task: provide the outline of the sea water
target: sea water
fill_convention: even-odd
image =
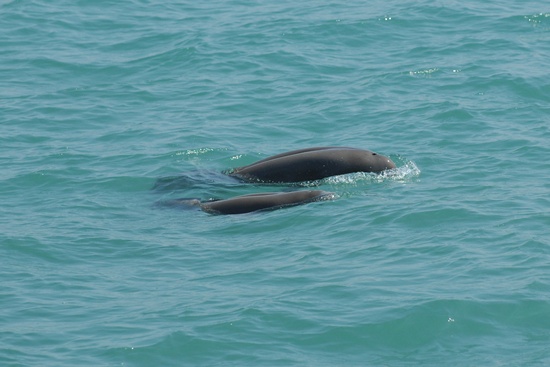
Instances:
[[[15,0],[0,2],[0,366],[546,366],[550,360],[550,6],[542,1],[247,1],[75,1]],[[399,168],[381,175],[357,173],[294,186],[234,183],[220,172],[289,150],[326,145],[365,148],[391,157]],[[311,188],[335,192],[337,199],[267,212],[222,216],[156,205],[175,198],[220,199],[245,194]]]

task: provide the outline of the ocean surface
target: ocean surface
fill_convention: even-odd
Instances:
[[[550,4],[543,1],[294,1],[17,0],[0,2],[0,366],[550,366]],[[392,158],[399,167],[381,175],[355,173],[292,186],[228,182],[222,171],[290,150],[327,145],[369,149]],[[272,211],[225,216],[161,205],[174,198],[222,199],[245,194],[312,188],[334,192],[337,199]]]

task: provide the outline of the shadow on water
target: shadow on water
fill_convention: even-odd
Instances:
[[[198,170],[190,173],[180,174],[181,175],[161,177],[157,180],[152,188],[153,191],[161,192],[185,190],[193,189],[198,187],[214,185],[225,187],[239,187],[247,185],[238,179],[224,174],[220,172],[204,170]]]
[[[318,186],[322,184],[324,180],[307,181],[303,182],[289,183],[254,182],[244,181],[236,177],[227,175],[223,172],[210,171],[204,170],[198,170],[192,172],[173,176],[169,176],[158,178],[152,188],[153,191],[160,192],[170,192],[197,189],[198,188],[211,188],[214,186],[221,189],[242,188],[254,186],[259,187],[283,187],[289,190],[294,188]]]

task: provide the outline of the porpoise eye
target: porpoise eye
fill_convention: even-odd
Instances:
[[[373,156],[376,156],[378,154],[376,153],[372,153]]]

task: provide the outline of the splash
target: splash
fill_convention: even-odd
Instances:
[[[322,182],[333,185],[343,184],[354,185],[361,183],[379,183],[391,181],[392,182],[410,182],[419,176],[421,172],[417,165],[413,161],[407,160],[398,156],[392,158],[398,167],[394,169],[385,171],[381,173],[372,173],[360,172],[330,177],[320,181]]]
[[[409,75],[415,77],[430,77],[435,73],[440,71],[440,69],[438,68],[431,68],[427,69],[414,71],[409,71]]]
[[[417,178],[420,176],[421,171],[415,163],[400,156],[398,156],[393,159],[398,166],[397,168],[383,173],[382,172],[382,176],[386,176],[390,180],[398,182],[408,182]]]
[[[198,149],[190,149],[176,152],[174,155],[178,156],[183,155],[199,155],[214,151],[214,149],[210,148],[202,148]]]

